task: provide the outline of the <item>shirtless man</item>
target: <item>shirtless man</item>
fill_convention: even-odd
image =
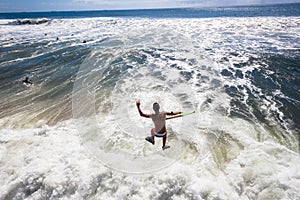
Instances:
[[[162,137],[163,139],[163,144],[162,149],[164,150],[170,147],[165,145],[167,137],[166,122],[166,115],[172,115],[181,114],[181,112],[161,112],[159,111],[160,107],[158,103],[155,102],[153,105],[154,114],[147,114],[143,113],[140,107],[140,100],[137,100],[136,103],[140,116],[147,118],[151,118],[154,124],[154,128],[151,129],[151,138],[152,140],[146,138],[146,140],[150,142],[154,145],[155,143],[155,136],[158,137]]]

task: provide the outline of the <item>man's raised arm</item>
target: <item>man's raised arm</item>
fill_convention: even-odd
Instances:
[[[148,114],[143,113],[140,107],[140,100],[137,100],[136,103],[136,105],[138,109],[140,116],[147,118],[150,118],[150,115]]]

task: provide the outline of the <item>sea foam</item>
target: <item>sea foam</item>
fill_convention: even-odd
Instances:
[[[271,80],[263,73],[265,69],[270,76],[277,71],[271,68],[264,54],[293,55],[299,46],[299,17],[274,17],[270,18],[168,19],[93,18],[56,20],[36,26],[1,25],[0,34],[1,50],[1,78],[0,163],[0,199],[110,199],[248,199],[299,199],[299,142],[296,128],[291,121],[298,120],[284,110],[278,98],[287,96],[284,90],[264,89],[262,85],[256,84],[254,80]],[[162,153],[160,139],[154,147],[143,139],[150,134],[151,122],[139,116],[134,104],[137,98],[141,99],[144,112],[151,112],[151,105],[155,99],[160,102],[164,110],[195,109],[197,114],[167,122],[171,148]],[[84,82],[86,98],[90,98],[96,102],[86,110],[87,102],[82,102],[77,98],[80,111],[94,111],[94,123],[89,123],[91,115],[73,116],[72,97],[76,92],[72,86]],[[133,162],[127,164],[126,155],[141,157],[152,154],[154,158],[171,161],[161,167],[159,162],[148,163],[144,172]],[[26,75],[32,76],[33,86],[27,87],[19,84]],[[77,73],[81,66],[86,66],[84,73]],[[177,143],[183,150],[176,154]],[[100,63],[104,65],[93,66],[88,63]],[[8,20],[1,20],[1,24],[6,24]],[[133,169],[140,169],[137,175]],[[296,105],[296,100],[289,96]],[[127,169],[132,164],[132,170]]]

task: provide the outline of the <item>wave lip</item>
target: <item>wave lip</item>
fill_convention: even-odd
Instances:
[[[37,19],[18,19],[14,21],[7,23],[10,25],[37,25],[46,23],[52,20],[48,19],[49,18],[39,18]]]

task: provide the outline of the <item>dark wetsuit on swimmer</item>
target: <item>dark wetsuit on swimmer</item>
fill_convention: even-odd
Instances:
[[[139,112],[142,117],[151,118],[153,122],[155,127],[151,129],[151,138],[152,139],[148,138],[145,139],[153,144],[155,144],[155,136],[158,137],[162,137],[163,139],[163,144],[162,148],[163,150],[169,147],[165,145],[167,137],[166,122],[166,115],[174,115],[182,113],[180,112],[161,112],[159,111],[160,107],[158,103],[154,103],[153,106],[153,110],[156,112],[153,114],[147,114],[143,113],[140,107],[140,102],[138,99],[136,102],[137,107]]]

